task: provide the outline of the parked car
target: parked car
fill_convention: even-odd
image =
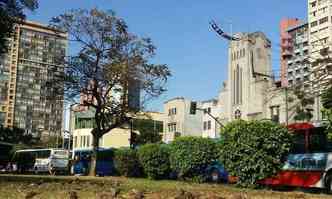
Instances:
[[[224,167],[220,162],[216,161],[209,166],[207,168],[205,172],[206,174],[207,181],[211,182],[220,183],[228,183],[229,175],[225,168]]]

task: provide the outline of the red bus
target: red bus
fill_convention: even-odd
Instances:
[[[294,134],[294,143],[291,152],[288,156],[286,161],[281,171],[276,176],[262,180],[260,183],[272,186],[287,186],[311,188],[324,188],[331,192],[332,192],[332,152],[329,148],[329,146],[325,127],[308,123],[298,123],[287,126]]]

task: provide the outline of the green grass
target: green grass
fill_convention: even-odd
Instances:
[[[87,199],[102,198],[101,195],[106,194],[105,198],[109,198],[113,189],[121,190],[118,198],[131,198],[130,194],[133,189],[144,192],[145,198],[173,198],[179,194],[181,189],[191,193],[198,198],[216,198],[216,196],[227,199],[245,199],[257,198],[261,199],[268,198],[275,198],[282,199],[291,198],[298,199],[309,198],[326,199],[332,197],[324,194],[309,194],[301,192],[278,192],[267,190],[259,190],[241,189],[231,185],[213,184],[199,184],[176,181],[155,181],[144,179],[139,179],[119,177],[80,177],[66,176],[62,177],[21,175],[0,175],[0,199],[18,199],[25,198],[27,194],[34,192],[36,194],[32,199],[64,199],[69,198],[70,192],[76,192],[79,199]]]

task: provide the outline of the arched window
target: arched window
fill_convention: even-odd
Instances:
[[[239,67],[239,65],[237,65],[236,68],[233,73],[233,92],[234,90],[233,101],[236,106],[237,105],[242,103],[242,71],[243,73],[242,68]]]

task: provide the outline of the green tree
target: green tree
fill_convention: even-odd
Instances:
[[[302,87],[302,85],[298,85],[293,88],[290,89],[291,93],[290,91],[291,96],[288,98],[288,102],[294,103],[290,108],[291,111],[294,111],[294,120],[297,121],[310,121],[313,117],[313,110],[312,106],[314,105],[314,96],[310,93],[306,92]]]
[[[323,107],[326,109],[332,110],[332,86],[331,86],[324,91],[323,92],[321,96],[321,99]]]
[[[227,124],[221,133],[223,140],[221,144],[220,160],[232,176],[238,176],[238,184],[245,187],[251,186],[255,186],[258,180],[275,175],[281,168],[284,162],[283,161],[288,154],[291,146],[291,135],[285,127],[283,127],[278,124],[268,121],[242,121],[240,120]]]
[[[329,139],[332,140],[332,87],[331,85],[328,89],[324,90],[321,96],[321,98],[322,104],[324,108],[323,110],[323,114],[324,114],[326,119],[328,120],[329,124],[327,128],[327,131]]]
[[[24,9],[33,10],[37,9],[38,7],[38,1],[36,0],[0,0],[0,50],[0,54],[5,53],[7,50],[7,40],[12,34],[13,33],[15,24],[19,24],[23,22],[25,18],[24,11]]]
[[[143,145],[149,143],[156,143],[161,142],[162,138],[162,135],[159,133],[163,131],[163,129],[162,122],[158,121],[155,121],[147,119],[135,119],[133,123],[133,129],[139,131],[139,134],[136,134],[134,137],[133,141],[133,145],[137,146],[138,145]]]
[[[218,159],[218,147],[217,143],[212,140],[208,138],[194,137],[177,137],[175,141],[171,143],[170,148],[171,149],[170,154],[170,159],[171,167],[178,175],[179,179],[192,180],[200,182],[205,181],[205,172],[208,166],[212,163]]]
[[[144,172],[150,179],[164,179],[168,178],[171,170],[170,167],[170,163],[169,159],[170,153],[169,147],[164,144],[146,144],[139,148],[138,152],[140,163],[143,166]]]
[[[99,145],[99,139],[106,133],[113,129],[129,123],[131,117],[138,112],[137,104],[131,104],[130,90],[134,85],[139,89],[144,97],[143,102],[149,99],[157,97],[165,91],[165,85],[170,73],[167,65],[161,64],[153,64],[149,61],[155,54],[155,48],[150,38],[141,38],[133,34],[128,32],[128,28],[124,20],[118,17],[111,11],[106,12],[96,9],[88,10],[72,10],[54,18],[51,22],[51,27],[68,32],[69,39],[78,50],[77,54],[64,58],[60,58],[64,63],[65,69],[63,81],[51,82],[54,87],[58,86],[59,95],[63,93],[61,88],[65,85],[65,96],[67,100],[75,100],[80,96],[84,96],[78,105],[94,109],[94,118],[96,126],[92,131],[93,139],[93,153],[91,159],[90,175],[95,175],[97,152]]]
[[[121,175],[127,177],[138,177],[142,176],[143,172],[143,169],[140,163],[137,150],[128,148],[121,148],[117,150],[115,150],[114,163],[115,168],[119,175]]]
[[[15,127],[11,129],[12,128],[4,128],[4,127],[0,125],[0,141],[5,142],[7,142],[13,144],[22,144],[31,145],[35,143],[35,138],[34,140],[31,134],[26,134],[24,130]]]

